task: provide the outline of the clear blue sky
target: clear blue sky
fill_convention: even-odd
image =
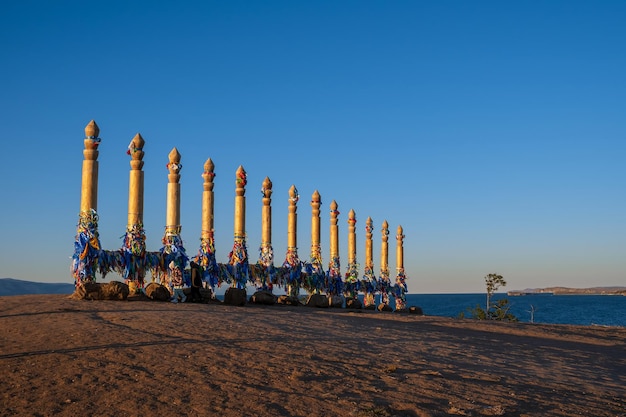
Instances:
[[[73,282],[69,270],[79,209],[84,126],[94,118],[100,127],[99,230],[104,248],[119,249],[127,218],[129,158],[124,151],[137,131],[145,138],[145,224],[149,250],[159,250],[165,222],[168,152],[175,146],[182,155],[182,236],[189,254],[197,253],[201,226],[202,168],[209,156],[215,162],[216,240],[218,262],[225,262],[232,246],[235,172],[240,164],[248,171],[247,204],[248,249],[252,262],[257,260],[261,229],[261,184],[266,175],[273,181],[273,241],[277,265],[282,263],[286,249],[288,190],[293,183],[299,190],[298,242],[300,257],[308,260],[310,244],[310,196],[316,188],[322,196],[322,237],[324,264],[328,263],[329,204],[334,198],[339,203],[340,251],[343,271],[347,263],[347,212],[354,208],[357,216],[357,258],[363,265],[365,219],[370,215],[375,222],[374,261],[378,271],[382,220],[390,222],[390,268],[395,269],[395,228],[404,226],[405,265],[410,293],[484,292],[483,276],[496,271],[508,281],[507,289],[561,285],[578,287],[626,284],[626,1],[428,1],[313,1],[83,2],[13,1],[0,5],[0,60],[1,218],[0,276],[47,282]]]

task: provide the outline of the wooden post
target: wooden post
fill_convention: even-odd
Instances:
[[[359,266],[356,260],[356,219],[355,212],[352,208],[348,215],[348,262],[347,271],[345,275],[345,296],[351,299],[356,299],[359,286],[358,276],[359,270]],[[346,303],[350,302],[350,304],[356,306],[355,302],[347,299]],[[357,307],[360,308],[360,302]]]
[[[182,166],[180,162],[181,156],[175,146],[168,155],[169,161],[167,165],[168,173],[166,212],[166,220],[165,233],[162,241],[164,245],[163,252],[165,256],[164,262],[164,266],[167,270],[169,279],[175,276],[182,276],[184,270],[188,259],[183,246],[183,242],[180,235],[182,227],[180,223],[180,173]]]
[[[215,288],[218,284],[219,280],[219,268],[216,261],[215,254],[214,229],[214,194],[213,190],[214,186],[213,182],[215,175],[214,171],[215,165],[209,157],[203,167],[203,172],[202,176],[203,180],[202,207],[202,227],[200,241],[200,248],[196,258],[196,262],[202,269],[203,280],[207,281],[212,290],[212,297],[215,293]]]
[[[299,199],[299,195],[296,188],[293,184],[289,190],[288,224],[287,249],[286,258],[283,266],[288,272],[287,292],[290,297],[297,297],[299,292],[300,285],[301,265],[298,254],[297,243],[297,203]]]
[[[388,222],[385,220],[382,225],[381,234],[382,232],[381,255],[380,280],[381,286],[381,298],[380,302],[384,305],[388,305],[389,303],[390,279],[389,281],[388,255],[388,237],[389,233],[388,226]]]
[[[85,134],[83,155],[80,209],[75,242],[75,249],[71,269],[75,282],[75,286],[79,288],[83,283],[95,281],[95,269],[100,251],[100,245],[98,229],[97,199],[98,189],[98,147],[100,143],[99,128],[93,119],[85,128]]]
[[[338,223],[338,217],[339,213],[338,209],[338,205],[334,199],[330,205],[330,233],[329,231],[330,239],[330,258],[339,258],[339,252]]]
[[[365,229],[366,230],[365,251],[365,265],[362,283],[362,287],[364,294],[364,308],[374,308],[375,306],[374,294],[377,288],[376,278],[374,274],[373,251],[373,244],[372,240],[373,224],[371,217],[367,217]]]
[[[327,275],[327,292],[330,297],[341,295],[343,283],[341,279],[339,249],[338,224],[338,217],[339,213],[338,209],[338,205],[334,199],[330,205],[330,254],[329,269]]]
[[[245,187],[247,183],[247,175],[243,167],[239,166],[236,172],[236,179],[234,221],[234,240],[233,249],[230,254],[229,259],[229,263],[233,268],[233,281],[230,286],[237,289],[244,290],[249,277],[248,258],[246,243],[245,226]]]
[[[273,185],[268,176],[263,180],[262,189],[263,201],[262,214],[262,240],[260,248],[260,252],[259,263],[262,269],[257,278],[257,289],[271,292],[273,288],[272,278],[273,270],[273,262],[272,233],[272,217],[271,198]]]
[[[144,173],[142,169],[144,164],[143,160],[144,154],[143,149],[145,142],[141,135],[137,133],[130,142],[127,153],[131,156],[129,178],[128,206],[127,227],[122,250],[128,252],[130,256],[125,257],[127,261],[124,272],[124,278],[129,285],[133,285],[141,289],[144,285],[145,269],[146,245],[145,240],[145,232],[143,226],[144,190]]]
[[[177,149],[174,147],[169,154],[169,162],[167,166],[169,172],[168,175],[166,216],[166,232],[179,234],[181,229],[180,220],[180,175],[179,173],[183,166],[180,164],[181,156]]]
[[[310,262],[307,272],[307,281],[306,286],[308,291],[315,294],[319,294],[324,284],[324,275],[322,262],[321,247],[320,207],[322,203],[320,194],[316,189],[311,198],[311,206],[312,210],[311,217],[311,239]]]
[[[130,230],[132,226],[143,223],[144,184],[144,173],[142,169],[144,164],[143,159],[144,155],[143,148],[146,142],[138,132],[131,141],[128,148],[128,152],[131,157],[130,165],[129,182],[128,217],[127,226]]]
[[[93,119],[85,128],[84,148],[83,152],[84,158],[82,167],[81,201],[80,212],[88,212],[91,210],[97,211],[98,172],[98,163],[97,159],[99,154],[98,147],[100,143],[99,132],[99,128]]]
[[[202,207],[202,224],[201,239],[207,239],[212,238],[214,233],[214,194],[213,190],[214,186],[213,180],[215,176],[214,170],[215,166],[211,158],[208,158],[203,167],[204,169],[202,176],[204,181],[203,184]]]
[[[403,263],[404,256],[403,255],[403,243],[404,235],[402,226],[398,226],[396,238],[397,242],[396,249],[396,266],[397,272],[395,289],[396,311],[402,311],[406,309],[406,294],[407,290],[406,279]]]
[[[234,219],[234,235],[235,239],[245,239],[245,186],[247,183],[247,175],[243,167],[239,166],[236,172],[235,206]]]

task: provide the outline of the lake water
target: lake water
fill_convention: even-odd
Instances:
[[[534,323],[566,324],[618,326],[626,327],[626,296],[588,295],[538,295],[508,296],[503,293],[494,295],[494,301],[503,298],[507,298],[511,307],[510,312],[516,316],[521,322],[531,322],[531,310],[534,306]],[[483,294],[407,294],[407,306],[413,305],[421,307],[426,315],[457,317],[464,311],[467,316],[467,310],[479,305],[484,309],[487,295]]]

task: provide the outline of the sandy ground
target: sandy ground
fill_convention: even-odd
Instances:
[[[62,295],[32,295],[0,298],[0,335],[1,416],[174,416],[439,416],[456,415],[479,416],[626,416],[626,328],[616,328],[485,322],[389,313],[303,307],[203,304],[140,301],[73,301]]]

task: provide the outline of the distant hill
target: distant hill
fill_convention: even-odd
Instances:
[[[507,294],[511,296],[520,295],[544,294],[563,295],[626,295],[626,287],[616,286],[611,287],[602,287],[580,288],[558,287],[549,287],[543,288],[527,289],[520,291],[509,291]]]
[[[74,290],[74,283],[45,283],[20,280],[9,278],[0,278],[0,296],[26,295],[31,294],[72,294]]]

